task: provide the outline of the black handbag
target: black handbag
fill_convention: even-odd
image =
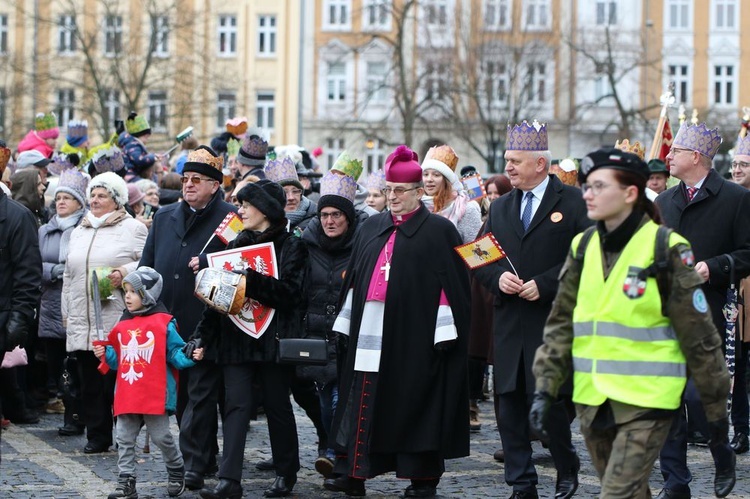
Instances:
[[[68,355],[63,362],[63,371],[61,376],[63,393],[66,397],[77,398],[80,396],[80,382],[78,370],[78,359],[73,355]]]
[[[281,364],[304,365],[325,365],[328,361],[327,341],[322,338],[285,338],[281,339],[277,337],[277,362]]]

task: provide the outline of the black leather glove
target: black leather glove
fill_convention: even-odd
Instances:
[[[713,457],[715,465],[715,469],[714,488],[716,496],[722,498],[727,496],[732,490],[736,481],[736,458],[735,453],[729,444],[728,434],[729,426],[728,418],[722,418],[722,419],[708,423],[709,429],[709,447]]]
[[[183,346],[182,350],[186,357],[192,360],[193,356],[194,350],[203,346],[203,342],[201,338],[192,338]]]
[[[17,346],[23,347],[27,341],[29,328],[28,321],[24,315],[18,312],[11,312],[7,325],[7,332],[5,340],[5,351],[12,351]]]
[[[232,269],[232,272],[241,275],[245,275],[245,277],[248,273],[247,269]]]
[[[533,396],[532,404],[529,414],[529,422],[531,429],[544,439],[548,439],[548,435],[545,428],[551,406],[554,402],[552,395],[544,391],[536,391]]]
[[[62,263],[58,263],[53,266],[50,271],[51,279],[52,280],[58,280],[62,278],[64,272],[65,266],[66,265]]]

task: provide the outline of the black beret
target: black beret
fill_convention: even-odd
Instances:
[[[601,168],[607,168],[633,172],[642,175],[647,181],[650,176],[650,171],[647,164],[635,154],[630,153],[614,148],[602,148],[590,153],[581,160],[580,167],[578,174],[579,182],[583,184],[590,173],[595,170]]]

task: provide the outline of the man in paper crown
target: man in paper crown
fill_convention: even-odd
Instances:
[[[727,289],[730,285],[730,275],[733,260],[735,285],[750,272],[750,191],[724,179],[712,167],[712,161],[722,142],[718,129],[709,129],[704,123],[693,125],[684,122],[674,139],[669,153],[666,158],[672,176],[680,180],[679,184],[660,194],[656,200],[665,225],[675,230],[690,242],[692,253],[684,257],[691,262],[695,262],[695,269],[704,280],[703,290],[707,300],[693,300],[696,308],[709,307],[715,325],[720,332],[726,329],[723,309],[727,300]],[[720,497],[726,496],[735,484],[734,457],[727,438],[728,424],[727,419],[707,424],[693,383],[690,379],[685,392],[685,400],[694,421],[708,439],[716,466],[715,493]],[[659,498],[689,498],[691,474],[687,467],[687,423],[684,411],[680,411],[660,456],[661,468],[665,483]],[[738,402],[733,404],[732,418],[739,417],[738,410],[744,412],[744,420],[738,428],[747,431],[747,395],[744,383],[735,383],[732,398]]]
[[[532,366],[536,350],[542,343],[543,329],[557,291],[558,278],[573,237],[591,224],[580,190],[563,184],[556,175],[548,173],[551,161],[546,126],[534,121],[531,125],[526,122],[507,129],[505,160],[507,173],[514,190],[493,202],[485,226],[485,233],[492,233],[508,257],[476,270],[474,276],[494,295],[494,383],[496,415],[505,457],[505,482],[513,488],[512,497],[517,499],[536,498],[538,477],[532,461],[531,436],[527,422],[529,409],[533,403],[545,402],[551,405],[548,422],[549,446],[557,472],[555,498],[570,498],[576,491],[578,484],[579,459],[572,444],[568,415],[565,404],[569,403],[572,387],[569,381],[560,391],[563,397],[538,401],[532,399],[535,388]]]
[[[35,118],[35,128],[27,133],[18,145],[17,149],[19,153],[32,150],[36,150],[46,157],[51,158],[56,146],[57,139],[59,136],[59,131],[56,114],[51,113],[38,113]]]
[[[404,497],[433,497],[444,470],[444,460],[469,455],[467,348],[470,309],[468,273],[463,262],[453,248],[462,242],[455,227],[449,220],[429,213],[420,200],[423,195],[422,172],[415,153],[406,146],[400,146],[385,160],[386,190],[392,211],[372,216],[365,221],[356,236],[342,291],[344,304],[332,329],[339,334],[340,392],[331,437],[338,456],[334,471],[341,476],[323,485],[329,490],[345,492],[349,495],[365,495],[365,480],[394,470],[397,477],[412,479]]]
[[[236,156],[236,160],[239,170],[239,180],[243,180],[252,175],[262,179],[266,178],[264,167],[268,150],[268,142],[262,130],[258,128],[251,128],[245,132],[244,139]]]
[[[139,265],[153,268],[164,277],[161,300],[180,325],[180,333],[184,339],[189,339],[201,317],[204,306],[193,294],[195,272],[207,266],[206,254],[226,249],[226,245],[217,237],[211,236],[229,212],[237,212],[236,208],[223,200],[221,187],[223,161],[212,149],[204,145],[190,152],[184,166],[183,187],[183,202],[167,205],[156,211]],[[203,485],[204,474],[215,468],[217,447],[216,436],[217,427],[216,408],[202,403],[212,392],[219,389],[219,371],[211,354],[207,352],[206,359],[193,369],[182,374],[180,378],[176,413],[181,427],[180,446],[185,458],[186,484],[190,489],[200,489]]]

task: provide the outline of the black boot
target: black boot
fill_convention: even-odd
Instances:
[[[277,476],[273,484],[264,493],[264,497],[285,497],[291,494],[293,488],[296,482],[296,476],[287,477]]]
[[[240,499],[242,496],[242,488],[240,482],[230,479],[224,478],[220,478],[219,483],[213,489],[203,488],[200,492],[200,496],[204,499]]]
[[[177,468],[168,468],[168,482],[167,489],[169,497],[175,497],[181,495],[184,491],[186,487],[185,480],[185,471],[184,466]]]
[[[109,494],[108,499],[138,499],[138,494],[136,490],[136,478],[131,475],[120,475],[118,478],[118,485],[113,493]]]
[[[58,428],[58,434],[61,436],[74,436],[83,434],[85,427],[79,415],[80,413],[79,407],[80,405],[74,398],[65,396],[63,398],[63,403],[65,407],[64,420],[64,426]]]

